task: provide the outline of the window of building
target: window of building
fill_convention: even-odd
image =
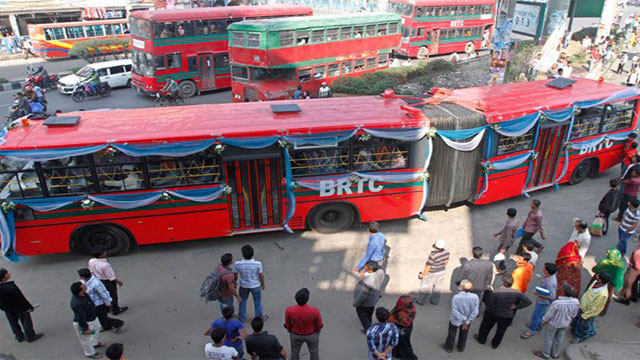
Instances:
[[[339,64],[335,63],[337,64],[332,64],[328,65],[328,77],[332,77],[339,76],[340,74],[340,68]]]
[[[326,35],[327,39],[327,41],[337,41],[338,39],[338,28],[330,28],[332,29],[327,29]]]
[[[379,54],[378,59],[378,67],[386,67],[388,64],[388,54]]]
[[[351,61],[347,61],[342,63],[342,75],[352,73],[353,70]]]
[[[386,139],[372,137],[366,141],[354,140],[352,159],[353,167],[354,171],[365,171],[387,169],[398,169],[407,168],[409,163],[409,149],[410,143],[398,140]]]
[[[354,70],[355,72],[359,72],[363,71],[365,67],[364,62],[366,61],[362,60],[356,60],[355,63]]]
[[[233,80],[240,81],[244,81],[244,82],[248,81],[249,77],[249,72],[247,67],[243,66],[232,66],[232,76]]]
[[[258,48],[260,45],[260,34],[258,33],[249,33],[247,36],[247,47],[252,48]]]
[[[633,122],[633,118],[636,107],[636,100],[630,100],[623,102],[619,102],[611,104],[607,104],[602,128],[602,133],[605,133],[630,128]]]
[[[324,66],[317,66],[313,68],[313,78],[316,79],[322,79],[326,77],[326,67]]]
[[[72,26],[70,27],[66,27],[65,29],[67,38],[70,39],[74,39],[86,37],[84,35],[83,27],[81,26]]]
[[[366,61],[366,69],[368,70],[375,69],[376,67],[376,58],[367,58]]]
[[[281,31],[280,30],[279,35],[280,46],[292,46],[294,43],[294,32],[292,31]]]
[[[306,82],[311,80],[311,69],[300,69],[298,73],[298,78],[299,82]]]
[[[245,43],[246,33],[242,32],[232,32],[232,46],[241,47],[245,46]]]
[[[343,40],[350,39],[351,37],[352,27],[341,27],[340,32],[340,39]]]
[[[176,53],[174,54],[168,54],[167,57],[167,64],[169,69],[177,69],[182,68],[182,58],[180,53]]]
[[[366,25],[365,28],[365,32],[367,37],[371,37],[376,36],[376,25],[374,24],[370,24],[372,25]]]
[[[499,135],[497,143],[497,150],[496,155],[502,155],[532,149],[533,145],[534,129],[532,129],[525,134],[521,136],[515,137],[510,137]]]
[[[388,29],[388,33],[391,34],[396,34],[398,31],[398,23],[396,22],[392,23],[390,23]]]
[[[309,43],[309,31],[297,31],[295,32],[296,38],[296,45],[304,45]]]
[[[312,30],[311,42],[314,43],[319,43],[324,42],[324,30]]]

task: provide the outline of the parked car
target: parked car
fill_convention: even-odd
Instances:
[[[100,78],[103,83],[108,83],[112,89],[113,88],[127,86],[131,86],[131,81],[132,59],[127,59],[123,60],[117,60],[98,63],[88,64],[77,71],[73,74],[63,77],[58,82],[58,87],[59,91],[65,94],[71,94],[74,90],[76,84],[91,75],[92,71],[97,71]]]

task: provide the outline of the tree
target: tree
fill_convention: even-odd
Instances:
[[[90,63],[104,61],[106,60],[107,56],[112,56],[117,59],[118,55],[124,55],[126,58],[130,52],[130,39],[114,38],[110,38],[108,39],[94,39],[76,42],[69,51],[69,55],[83,58]]]

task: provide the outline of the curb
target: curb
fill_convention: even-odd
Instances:
[[[11,82],[2,84],[1,83],[0,92],[16,90],[20,90],[26,82],[27,81],[13,81],[15,82]]]

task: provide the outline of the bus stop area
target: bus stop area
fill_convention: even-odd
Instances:
[[[352,304],[353,290],[357,279],[352,270],[365,251],[368,235],[364,226],[355,226],[347,232],[331,235],[299,231],[292,234],[278,232],[148,246],[123,256],[110,258],[118,277],[126,283],[120,290],[120,304],[131,307],[128,312],[118,317],[127,323],[120,333],[104,333],[101,342],[124,342],[127,359],[200,359],[208,338],[201,334],[219,314],[218,303],[204,303],[199,296],[200,283],[219,261],[221,255],[230,251],[236,261],[240,256],[240,246],[249,243],[255,248],[257,260],[262,261],[267,281],[262,297],[265,311],[270,317],[264,329],[277,336],[286,350],[290,351],[288,335],[283,327],[285,308],[294,304],[293,293],[305,286],[311,291],[310,305],[320,308],[325,325],[320,337],[320,357],[326,359],[361,359],[367,357],[367,346]],[[390,249],[387,271],[390,280],[377,306],[393,307],[399,295],[415,293],[419,285],[418,276],[434,241],[444,239],[451,256],[440,304],[418,306],[412,339],[414,349],[419,358],[442,359],[489,359],[502,358],[533,359],[532,351],[541,349],[543,337],[539,334],[526,341],[519,338],[531,316],[533,306],[519,311],[501,346],[494,350],[469,338],[465,352],[448,354],[441,348],[446,336],[452,293],[456,292],[450,276],[460,267],[460,259],[470,259],[472,246],[480,246],[492,255],[499,243],[492,235],[504,225],[506,208],[516,207],[521,223],[527,215],[529,200],[523,196],[482,206],[461,206],[450,209],[427,212],[428,222],[416,219],[381,222]],[[32,314],[36,331],[45,333],[45,337],[33,344],[17,343],[9,336],[0,337],[0,358],[33,359],[72,359],[83,358],[72,328],[72,313],[69,307],[69,284],[77,280],[77,270],[86,266],[88,257],[74,253],[31,257],[9,267],[14,279],[31,302],[41,304]],[[608,180],[619,175],[617,166],[594,179],[588,179],[576,186],[562,185],[559,190],[547,189],[531,194],[542,201],[543,223],[547,239],[527,295],[532,299],[533,286],[540,285],[542,264],[555,260],[557,251],[568,239],[573,229],[572,218],[591,220],[597,211],[597,204],[608,188]],[[625,306],[613,302],[606,316],[597,319],[597,336],[583,344],[571,346],[570,359],[594,358],[588,350],[603,351],[596,343],[604,342],[617,351],[628,349],[623,342],[636,340],[637,305]],[[582,285],[592,276],[589,271],[608,249],[617,243],[616,231],[611,231],[606,237],[593,238],[582,268]],[[471,335],[478,331],[481,315],[471,325]],[[253,316],[253,307],[250,300],[248,316]],[[636,247],[636,237],[628,246]],[[303,358],[308,358],[307,350],[303,348]]]

